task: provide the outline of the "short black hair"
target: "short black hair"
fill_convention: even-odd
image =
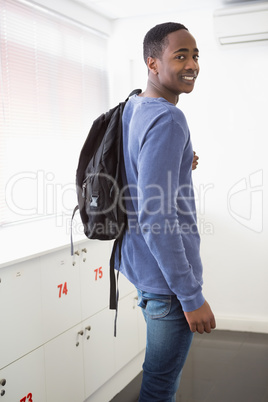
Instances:
[[[152,28],[148,31],[144,38],[143,45],[143,54],[145,63],[147,64],[147,57],[155,57],[160,59],[165,46],[169,45],[168,44],[167,35],[178,30],[182,29],[189,30],[185,26],[179,23],[169,22],[159,24]]]

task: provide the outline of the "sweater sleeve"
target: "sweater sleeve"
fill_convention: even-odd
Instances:
[[[195,221],[195,208],[189,197],[189,204],[186,198],[182,208],[178,208],[178,198],[185,198],[189,184],[184,179],[185,160],[187,156],[186,149],[190,142],[188,128],[171,119],[161,119],[147,132],[146,137],[141,145],[139,155],[137,167],[138,171],[138,221],[145,241],[156,261],[171,291],[176,294],[182,305],[184,311],[192,311],[201,307],[205,300],[203,296],[201,283],[197,280],[192,267],[187,258],[183,238],[183,233],[188,232],[184,229],[189,225],[190,230],[191,221]],[[191,146],[188,150],[188,167],[190,158]],[[192,252],[200,252],[194,248]],[[183,189],[182,194],[179,189]]]

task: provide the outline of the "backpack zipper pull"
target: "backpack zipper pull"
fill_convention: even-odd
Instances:
[[[82,197],[85,198],[86,194],[86,181],[82,186]]]

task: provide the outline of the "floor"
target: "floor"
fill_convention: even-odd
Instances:
[[[176,402],[268,402],[268,334],[263,334],[215,330],[210,334],[196,334],[182,375],[181,384],[177,394]],[[141,380],[141,373],[123,390],[110,402],[137,402]]]

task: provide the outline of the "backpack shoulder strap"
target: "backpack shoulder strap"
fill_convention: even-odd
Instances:
[[[136,89],[132,91],[131,92],[126,100],[126,101],[132,96],[136,94],[137,95],[138,95],[143,91],[140,89]]]

